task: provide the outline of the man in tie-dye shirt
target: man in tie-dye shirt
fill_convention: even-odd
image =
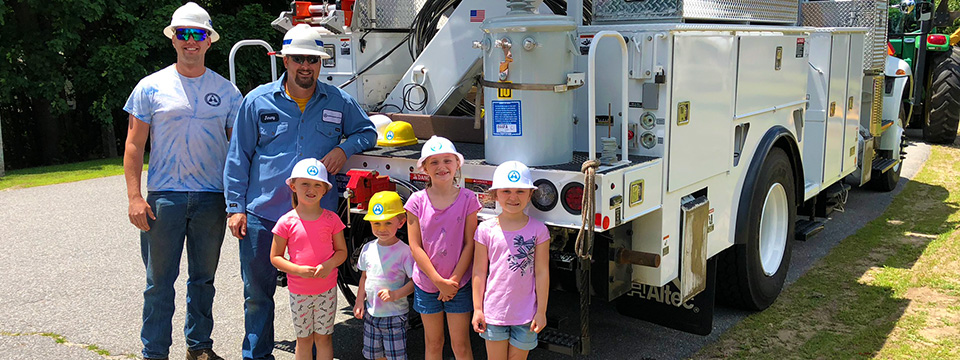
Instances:
[[[206,11],[191,1],[174,12],[171,24],[163,30],[177,52],[177,62],[142,79],[131,93],[124,108],[129,115],[124,164],[129,205],[128,220],[140,230],[141,253],[146,269],[147,284],[145,289],[141,337],[144,346],[142,354],[145,359],[166,359],[171,344],[172,320],[175,302],[174,285],[179,273],[181,256],[186,243],[188,265],[186,333],[187,359],[221,359],[212,350],[212,306],[214,294],[214,279],[226,226],[223,173],[231,129],[242,97],[234,85],[204,65],[204,54],[219,38]],[[146,200],[141,196],[141,178],[144,148],[149,134],[151,148]]]

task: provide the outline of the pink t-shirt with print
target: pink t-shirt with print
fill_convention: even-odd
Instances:
[[[300,218],[295,209],[283,215],[278,221],[272,232],[276,235],[286,239],[289,259],[294,264],[315,267],[328,260],[334,255],[333,235],[343,230],[345,226],[340,219],[334,212],[325,209],[318,219],[313,221],[307,221]],[[288,288],[291,293],[303,295],[315,295],[328,291],[336,285],[338,271],[335,267],[325,278],[304,278],[288,273]]]
[[[461,188],[457,198],[451,205],[444,209],[436,209],[432,204],[425,190],[418,191],[411,195],[404,207],[409,212],[419,218],[421,241],[423,248],[439,275],[444,278],[451,277],[460,258],[464,242],[465,220],[467,216],[480,210],[481,206],[476,194],[468,189]],[[416,286],[425,291],[431,293],[439,292],[438,288],[434,285],[427,275],[420,270],[419,266],[415,266],[412,278]],[[459,282],[460,287],[464,286],[470,279],[472,272],[469,267]]]
[[[479,224],[475,238],[476,242],[487,247],[489,264],[485,291],[483,301],[483,309],[486,322],[493,325],[502,326],[522,325],[532,321],[537,310],[536,286],[534,260],[534,251],[537,245],[549,240],[549,231],[543,223],[531,218],[522,229],[515,231],[503,231],[497,218],[493,218]]]

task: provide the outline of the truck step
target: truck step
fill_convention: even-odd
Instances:
[[[579,353],[580,345],[580,341],[578,337],[574,335],[566,333],[558,329],[550,327],[546,327],[538,335],[539,344],[538,347],[551,351],[568,355],[573,356]]]
[[[825,228],[825,222],[818,220],[799,220],[795,226],[795,239],[801,241],[805,241],[811,238],[820,232]]]
[[[874,160],[872,168],[882,173],[884,173],[891,169],[900,162],[900,159],[889,159],[883,158],[885,159],[876,159]]]

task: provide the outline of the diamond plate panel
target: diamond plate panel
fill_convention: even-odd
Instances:
[[[593,7],[596,23],[610,22],[679,21],[691,20],[729,22],[746,22],[781,24],[793,24],[797,23],[798,5],[797,0],[645,0],[641,1],[631,0],[596,0]]]
[[[864,72],[882,72],[884,67],[885,59],[887,52],[887,6],[885,0],[847,0],[845,1],[821,1],[805,2],[801,5],[802,25],[818,27],[862,27],[868,29],[864,43]]]
[[[427,0],[392,0],[386,1],[382,0],[378,1],[374,0],[359,0],[354,4],[355,18],[356,21],[354,27],[359,30],[374,29],[409,29],[416,15],[423,7]],[[370,19],[374,9],[371,9],[371,3],[375,3],[375,23]]]

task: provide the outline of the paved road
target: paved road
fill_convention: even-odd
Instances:
[[[118,357],[130,354],[138,355],[141,347],[139,336],[144,270],[139,254],[138,231],[127,222],[123,178],[118,176],[72,183],[0,192],[0,238],[4,247],[0,255],[0,359],[32,359],[45,358],[94,359],[102,357],[83,347],[94,345]],[[591,326],[594,332],[593,358],[647,358],[666,359],[688,357],[749,313],[718,308],[713,334],[704,337],[682,333],[618,315],[611,306],[597,302],[593,306]],[[893,193],[881,194],[860,190],[851,191],[846,213],[838,214],[814,240],[795,244],[788,281],[794,281],[835,244],[881,213],[907,180],[917,172],[929,153],[929,148],[921,144],[910,148],[901,183]],[[242,334],[242,283],[239,273],[237,240],[228,236],[223,247],[218,273],[215,309],[214,350],[229,359],[238,359]],[[349,307],[341,297],[342,306],[334,336],[337,356],[343,359],[360,359],[361,324],[349,315]],[[289,341],[295,339],[289,320],[285,289],[277,292],[277,341]],[[184,320],[184,299],[185,279],[181,278],[177,284],[178,298],[173,328],[179,329]],[[171,359],[184,358],[183,334],[175,330]],[[413,331],[408,345],[412,354],[423,353],[422,332]],[[279,359],[293,359],[292,354],[283,348],[290,343],[281,343],[275,353]],[[51,338],[30,333],[54,333],[62,336],[67,342],[60,345]],[[556,354],[537,351],[530,358],[555,358]],[[474,336],[475,353],[482,354],[482,342]],[[180,272],[186,274],[186,260]]]

